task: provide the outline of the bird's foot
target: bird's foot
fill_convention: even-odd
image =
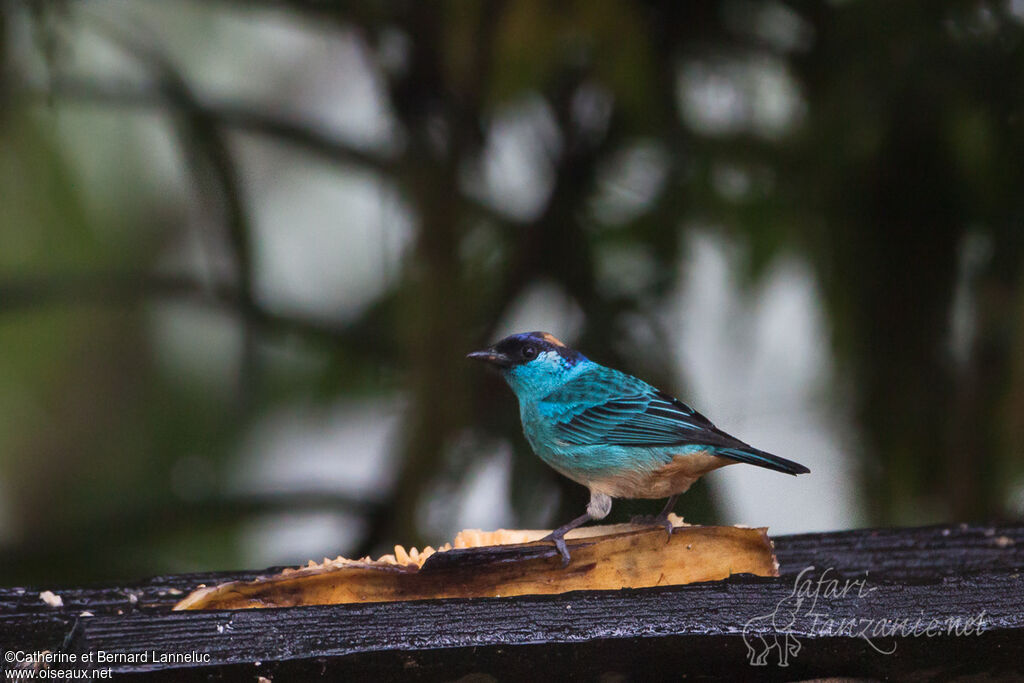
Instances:
[[[561,556],[562,560],[562,568],[567,567],[570,561],[570,555],[564,538],[564,534],[557,534],[555,531],[543,538],[542,541],[552,541],[556,549]]]
[[[674,525],[667,515],[645,515],[635,516],[630,519],[631,524],[643,526],[662,526],[666,531],[668,536],[672,536],[674,529]]]

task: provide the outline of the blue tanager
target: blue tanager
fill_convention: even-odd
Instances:
[[[760,450],[718,429],[711,421],[677,399],[635,377],[596,363],[544,331],[511,335],[491,347],[467,355],[496,367],[517,396],[525,436],[538,456],[552,468],[589,489],[591,498],[584,514],[553,531],[544,540],[553,541],[566,566],[570,557],[564,539],[565,533],[592,520],[600,520],[609,514],[613,498],[669,499],[656,519],[671,535],[673,527],[668,517],[679,495],[705,473],[733,463],[746,463],[793,475],[810,472],[807,467]]]

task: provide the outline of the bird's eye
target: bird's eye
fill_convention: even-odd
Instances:
[[[537,349],[533,346],[527,346],[522,349],[522,354],[525,359],[530,360],[534,359],[538,354]]]

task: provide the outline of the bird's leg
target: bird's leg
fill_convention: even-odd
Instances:
[[[566,533],[590,521],[603,519],[609,512],[611,508],[611,498],[603,493],[592,492],[586,513],[566,524],[556,529],[542,539],[552,541],[562,558],[563,568],[569,565],[570,555],[564,539]]]
[[[671,536],[674,530],[674,526],[668,517],[672,511],[680,494],[674,494],[668,498],[664,507],[660,513],[656,516],[636,516],[631,519],[631,523],[636,524],[658,524],[664,527],[668,535]]]
[[[664,507],[658,517],[658,518],[665,527],[668,535],[671,536],[674,529],[674,525],[669,519],[669,515],[672,511],[680,494],[674,494],[668,498]]]
[[[589,513],[584,514],[551,532],[541,540],[548,540],[553,541],[555,546],[562,558],[562,564],[563,568],[569,564],[570,556],[563,536],[568,532],[584,524],[592,519]]]

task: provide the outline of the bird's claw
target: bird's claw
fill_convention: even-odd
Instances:
[[[664,527],[669,537],[673,536],[674,529],[675,527],[672,521],[666,516],[658,518],[659,520]]]
[[[570,555],[563,535],[556,535],[552,533],[540,540],[553,542],[555,547],[562,559],[562,568],[567,567],[570,561]]]
[[[674,525],[667,515],[659,516],[635,516],[631,518],[630,523],[637,525],[655,525],[662,526],[666,531],[668,536],[671,537],[675,528]]]

